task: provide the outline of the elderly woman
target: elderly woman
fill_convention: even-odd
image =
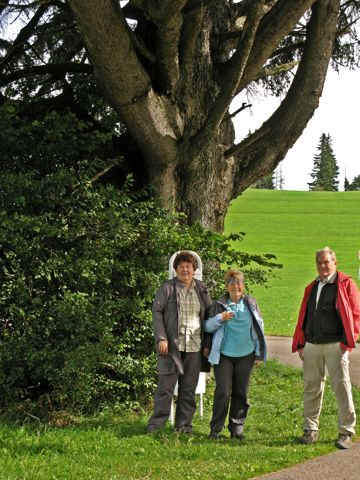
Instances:
[[[228,291],[223,297],[213,303],[209,310],[209,316],[205,325],[205,330],[213,334],[212,345],[208,361],[214,366],[214,372],[216,383],[214,397],[212,418],[210,424],[211,431],[210,438],[217,439],[223,429],[231,400],[228,428],[232,437],[241,439],[243,435],[243,429],[249,406],[247,399],[250,375],[256,360],[266,360],[266,346],[263,327],[263,322],[255,299],[245,294],[244,276],[241,271],[229,270],[225,275],[225,283]]]
[[[147,430],[150,433],[160,429],[164,426],[170,414],[171,403],[175,385],[178,380],[178,395],[175,419],[175,430],[184,433],[192,433],[192,419],[196,409],[195,392],[202,364],[208,364],[202,354],[208,354],[209,341],[207,346],[205,338],[210,339],[209,335],[204,335],[205,313],[211,304],[211,300],[203,283],[193,277],[197,267],[197,260],[190,252],[182,251],[176,256],[173,264],[176,274],[174,279],[166,281],[157,292],[153,305],[153,327],[158,356],[158,384],[154,399],[154,409],[153,414],[149,420]]]

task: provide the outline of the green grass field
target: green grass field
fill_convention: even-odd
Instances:
[[[274,253],[277,257],[277,261],[283,265],[282,270],[274,270],[274,276],[266,287],[255,287],[252,292],[257,299],[264,317],[267,334],[280,335],[292,335],[305,285],[311,281],[316,275],[314,255],[315,251],[325,246],[329,246],[336,251],[339,269],[350,275],[357,280],[359,267],[358,252],[360,248],[360,192],[322,192],[278,191],[250,189],[233,201],[226,218],[225,233],[244,231],[246,235],[243,241],[237,244],[237,248],[252,253]]]
[[[4,418],[0,418],[0,480],[227,480],[246,480],[335,450],[334,441],[337,437],[337,420],[335,399],[328,384],[326,388],[319,441],[312,445],[301,445],[297,439],[302,433],[302,378],[300,370],[284,366],[270,360],[266,365],[255,368],[250,387],[250,410],[245,429],[245,438],[242,442],[229,438],[228,432],[224,430],[225,438],[218,441],[208,439],[212,401],[213,383],[209,383],[204,401],[204,417],[200,418],[198,410],[194,419],[194,431],[192,436],[175,433],[169,425],[163,432],[149,435],[145,433],[148,414],[139,415],[126,413],[122,410],[104,412],[96,417],[73,419],[73,423],[65,428],[58,428],[40,423],[30,416],[28,424],[8,423]],[[354,389],[355,402],[360,403],[360,391]]]

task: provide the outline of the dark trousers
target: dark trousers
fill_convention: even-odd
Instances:
[[[148,423],[148,429],[157,429],[164,426],[169,417],[171,408],[171,403],[176,383],[178,380],[178,394],[175,418],[175,428],[187,427],[191,428],[193,416],[196,410],[195,392],[201,367],[201,352],[181,352],[182,360],[185,374],[181,375],[177,373],[166,375],[159,375],[157,389],[154,396],[154,411]]]
[[[231,400],[229,416],[229,430],[231,431],[233,425],[244,423],[249,406],[247,402],[247,398],[250,376],[255,360],[255,356],[253,352],[252,354],[242,357],[229,357],[221,354],[219,365],[214,366],[216,385],[214,397],[212,418],[210,424],[211,431],[219,432],[223,429]]]

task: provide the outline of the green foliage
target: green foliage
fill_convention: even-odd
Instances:
[[[332,147],[332,140],[329,134],[327,135],[323,133],[321,136],[318,148],[319,153],[314,156],[314,164],[311,176],[313,178],[313,182],[309,183],[309,190],[313,190],[338,191],[338,179],[339,171],[335,156]]]
[[[218,264],[235,265],[247,271],[249,282],[264,282],[267,270],[273,266],[271,256],[252,255],[237,252],[231,248],[231,241],[242,238],[241,234],[226,237],[207,231],[196,225],[187,227],[182,216],[172,216],[151,201],[131,194],[131,180],[119,191],[114,186],[95,185],[84,178],[78,178],[79,170],[60,167],[44,177],[36,173],[0,173],[0,210],[0,279],[2,287],[0,294],[1,343],[0,356],[0,397],[3,408],[15,401],[45,399],[52,408],[93,409],[107,402],[142,402],[154,388],[155,366],[150,309],[155,291],[166,276],[168,258],[175,251],[185,248],[196,250],[207,266],[206,279],[216,294],[222,282],[222,272]]]
[[[0,170],[17,172],[22,171],[34,170],[40,175],[45,175],[52,172],[55,167],[66,166],[73,169],[73,175],[82,178],[85,174],[89,177],[98,171],[102,166],[106,166],[106,152],[100,150],[111,140],[113,133],[103,128],[96,128],[91,124],[79,119],[69,110],[59,112],[51,111],[32,119],[19,110],[19,105],[12,103],[6,103],[0,109],[0,125],[1,163]],[[111,112],[103,118],[103,122],[110,124],[115,122]],[[90,162],[94,157],[96,161]]]
[[[125,369],[108,384],[104,379],[112,378],[106,372],[114,359],[135,350],[136,343],[150,350],[150,345],[142,342],[143,331],[151,332],[151,323],[141,313],[145,301],[153,295],[152,283],[147,281],[148,276],[157,276],[162,255],[161,249],[153,254],[154,267],[148,272],[140,268],[143,258],[141,244],[147,233],[144,224],[158,218],[156,207],[151,204],[134,203],[126,189],[120,192],[111,187],[94,188],[88,182],[73,188],[74,172],[60,169],[42,179],[35,174],[1,174],[0,211],[1,220],[0,237],[1,253],[0,274],[2,287],[0,297],[1,337],[1,400],[3,405],[14,399],[36,398],[45,393],[50,395],[52,404],[56,407],[72,406],[77,408],[93,406],[93,402],[110,397],[116,383],[116,398],[139,395],[147,389],[126,383],[133,372]],[[138,331],[133,330],[134,338],[131,346],[120,345],[119,336],[127,335],[127,330],[136,317],[139,323]],[[146,361],[151,364],[151,356]]]
[[[345,180],[345,188],[344,186],[345,191],[359,191],[360,189],[360,175],[356,175],[351,183],[346,179]]]

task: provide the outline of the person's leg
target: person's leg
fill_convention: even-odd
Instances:
[[[169,417],[171,408],[171,404],[174,392],[175,385],[178,377],[176,373],[172,374],[166,375],[159,375],[157,388],[154,397],[154,408],[153,413],[148,422],[147,431],[152,432],[161,429],[165,424]]]
[[[237,358],[234,362],[234,368],[232,384],[231,402],[229,416],[229,430],[234,437],[242,437],[243,429],[249,406],[247,399],[250,377],[255,361],[255,355],[253,353],[244,357]]]
[[[229,406],[232,386],[233,368],[232,360],[228,357],[221,355],[219,364],[214,366],[214,373],[216,385],[214,394],[212,418],[210,424],[211,432],[217,434],[223,429]]]
[[[201,352],[189,352],[182,354],[184,371],[184,374],[179,376],[178,381],[178,395],[175,419],[175,428],[182,431],[190,432],[192,427],[192,419],[196,409],[195,392],[201,367]]]
[[[331,382],[332,388],[336,397],[338,409],[338,418],[339,436],[347,436],[351,437],[355,432],[356,416],[352,395],[352,391],[349,370],[349,352],[342,352],[339,342],[326,345],[326,355],[325,359]]]
[[[317,432],[319,428],[319,419],[321,411],[325,384],[326,377],[325,374],[325,362],[323,350],[323,345],[321,345],[306,343],[304,350],[303,375],[304,385],[304,430]]]

